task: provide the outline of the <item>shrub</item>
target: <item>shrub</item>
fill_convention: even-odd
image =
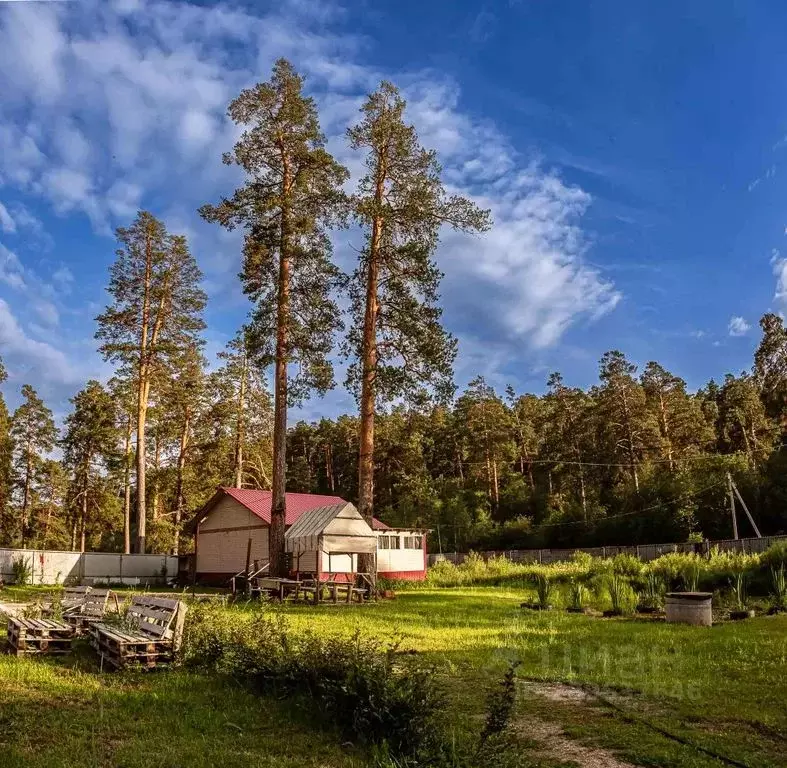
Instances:
[[[586,592],[586,587],[580,580],[575,578],[570,581],[569,586],[569,607],[576,610],[580,610],[584,607]]]
[[[737,610],[741,611],[746,610],[747,604],[747,575],[743,570],[734,575],[731,583]]]
[[[761,561],[763,565],[772,568],[787,567],[787,541],[780,541],[771,545],[761,556]]]
[[[772,597],[773,607],[782,610],[787,610],[787,581],[785,577],[785,566],[783,565],[778,568],[771,567],[771,577]]]
[[[658,609],[662,607],[664,599],[664,583],[659,574],[651,569],[648,569],[644,575],[644,586],[639,595],[639,600],[641,605],[648,608]]]
[[[621,553],[612,558],[611,567],[612,573],[630,579],[639,577],[643,570],[644,564],[639,558],[634,555]]]
[[[632,610],[634,599],[634,593],[629,581],[622,576],[617,574],[612,574],[607,581],[607,589],[611,603],[612,610],[617,613],[628,613]]]
[[[538,605],[543,610],[548,609],[551,605],[550,601],[553,591],[553,586],[548,575],[544,574],[539,574],[536,578],[536,585]]]
[[[256,612],[249,617],[216,606],[196,605],[191,608],[182,646],[182,660],[187,666],[220,672],[247,681],[260,691],[276,695],[300,697],[314,701],[327,722],[338,724],[346,738],[386,746],[392,755],[418,755],[435,749],[434,741],[442,731],[439,720],[443,702],[430,674],[400,661],[397,642],[384,645],[357,632],[350,637],[322,637],[309,632],[291,632],[283,617]]]
[[[18,585],[28,585],[32,579],[32,564],[23,556],[21,555],[14,559],[11,564],[14,583]]]

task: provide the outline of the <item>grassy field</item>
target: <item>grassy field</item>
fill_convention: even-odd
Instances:
[[[605,619],[556,611],[534,612],[518,608],[524,593],[487,588],[419,590],[376,605],[264,608],[282,613],[294,627],[325,633],[348,633],[356,630],[382,637],[402,636],[402,650],[412,652],[417,661],[432,668],[450,696],[451,718],[459,738],[479,728],[487,697],[511,661],[519,661],[520,693],[515,726],[523,751],[536,765],[582,765],[582,760],[553,749],[543,739],[545,723],[561,727],[575,743],[613,751],[622,761],[645,766],[717,766],[726,764],[701,749],[752,768],[769,768],[787,764],[787,616],[765,617],[703,629],[633,618]],[[0,748],[3,765],[48,766],[362,766],[367,756],[340,741],[336,734],[316,728],[309,714],[292,703],[254,697],[235,681],[178,671],[154,675],[98,674],[87,649],[65,661],[0,659]],[[259,607],[230,607],[241,622]]]

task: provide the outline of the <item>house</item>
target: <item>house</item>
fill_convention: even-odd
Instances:
[[[203,584],[222,584],[254,562],[263,565],[269,560],[269,535],[272,495],[270,491],[219,487],[216,492],[187,525],[185,531],[194,535],[195,547],[191,566],[193,579]],[[377,576],[396,579],[425,580],[427,559],[426,531],[418,529],[394,529],[375,519],[372,528],[377,540]],[[303,544],[291,545],[291,571],[326,579],[352,573],[357,569],[357,558],[345,552],[332,552],[319,548],[316,539],[311,549],[304,548]],[[330,535],[330,525],[339,525],[334,520],[353,516],[347,511],[348,502],[337,496],[296,493],[287,493],[285,526],[288,533],[305,513],[322,508],[333,510],[311,518],[310,525],[320,527],[320,533]]]

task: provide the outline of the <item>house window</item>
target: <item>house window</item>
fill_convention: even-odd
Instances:
[[[404,539],[404,548],[409,549],[422,549],[422,536],[405,536]]]
[[[400,549],[400,540],[398,536],[394,535],[384,535],[378,537],[378,545],[379,549]]]

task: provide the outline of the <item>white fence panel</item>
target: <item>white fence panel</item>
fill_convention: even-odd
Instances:
[[[125,555],[113,553],[47,551],[12,549],[0,549],[0,578],[7,582],[13,581],[13,562],[22,557],[28,563],[31,573],[31,584],[95,583],[160,584],[177,575],[178,557],[163,555]]]

